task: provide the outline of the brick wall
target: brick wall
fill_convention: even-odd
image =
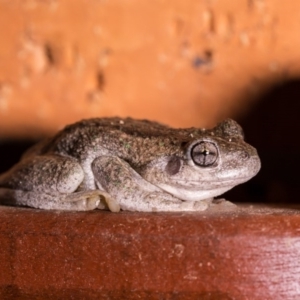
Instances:
[[[299,55],[300,7],[299,1],[289,1],[283,4],[281,0],[185,1],[180,0],[168,1],[158,0],[148,1],[132,0],[128,1],[84,0],[18,0],[14,1],[0,0],[0,137],[38,136],[52,133],[67,123],[87,117],[115,115],[154,119],[176,126],[210,126],[226,116],[237,116],[246,112],[253,106],[259,94],[269,86],[283,79],[295,77],[300,71]]]

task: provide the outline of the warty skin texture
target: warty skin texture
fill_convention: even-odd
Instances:
[[[23,205],[46,209],[87,210],[98,208],[103,209],[107,208],[113,211],[125,210],[148,211],[196,211],[205,210],[209,205],[212,198],[253,177],[260,170],[260,161],[255,149],[244,141],[242,129],[235,121],[227,119],[214,128],[207,130],[198,128],[174,129],[152,121],[114,118],[87,119],[68,126],[55,136],[36,145],[26,152],[19,163],[10,170],[0,176],[0,196],[3,204],[16,205]]]

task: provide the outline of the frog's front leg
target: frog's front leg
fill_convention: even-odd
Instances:
[[[53,155],[37,156],[31,157],[22,161],[6,173],[2,174],[0,178],[0,203],[8,205],[24,206],[46,209],[73,210],[91,210],[97,208],[104,208],[108,206],[111,211],[118,211],[119,207],[110,196],[106,192],[98,190],[77,191],[84,178],[84,174],[83,170],[78,162],[71,158]]]
[[[103,156],[94,160],[92,164],[92,169],[96,183],[99,187],[109,193],[117,202],[120,206],[122,210],[141,211],[201,211],[206,209],[209,205],[204,201],[195,202],[189,201],[183,201],[165,192],[142,178],[136,171],[132,169],[130,165],[118,157]]]

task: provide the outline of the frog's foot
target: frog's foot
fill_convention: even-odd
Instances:
[[[108,193],[98,190],[84,191],[67,194],[54,194],[44,193],[33,191],[28,191],[16,190],[5,188],[0,188],[0,204],[18,206],[28,206],[36,208],[46,209],[53,210],[65,210],[84,211],[97,209],[107,209],[107,208],[113,212],[117,212],[121,209],[118,204]]]
[[[99,190],[91,190],[89,191],[85,191],[77,192],[65,195],[63,199],[64,202],[74,203],[78,208],[78,210],[92,210],[97,208],[100,209],[108,209],[113,212],[118,212],[120,211],[120,207],[118,203],[107,193],[103,191]]]
[[[235,204],[223,198],[220,198],[216,199],[212,199],[212,200],[209,206],[211,210],[217,210],[221,211],[234,210],[238,208],[239,207]]]

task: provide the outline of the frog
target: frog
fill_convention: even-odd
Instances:
[[[246,182],[258,173],[261,163],[256,149],[244,141],[244,134],[240,125],[232,119],[226,119],[210,129],[193,127],[189,128],[173,128],[154,121],[114,117],[85,119],[67,126],[52,137],[44,139],[25,152],[18,163],[6,172],[0,175],[0,205],[22,206],[48,210],[87,211],[97,209],[108,210],[112,212],[127,211],[154,212],[184,212],[203,211],[212,206],[213,199],[239,184]]]

